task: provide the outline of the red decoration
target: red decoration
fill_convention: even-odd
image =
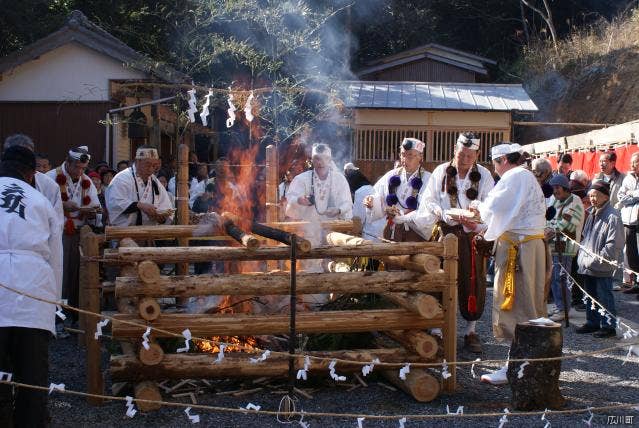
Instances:
[[[65,220],[64,229],[64,234],[69,235],[73,235],[75,231],[75,226],[72,218],[68,217],[67,218],[66,222]]]
[[[91,184],[91,181],[86,179],[81,181],[81,185],[82,189],[89,189]]]
[[[91,201],[90,197],[88,196],[84,196],[82,199],[82,204],[84,205],[88,205]]]
[[[65,185],[67,181],[66,178],[67,177],[63,174],[58,174],[56,177],[56,183],[62,186],[63,185]]]

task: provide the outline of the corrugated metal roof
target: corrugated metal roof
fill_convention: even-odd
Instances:
[[[397,82],[365,81],[343,82],[338,90],[347,107],[352,108],[411,109],[442,110],[516,111],[539,111],[521,84],[496,84]]]

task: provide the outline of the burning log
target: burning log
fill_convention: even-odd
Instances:
[[[253,222],[251,228],[251,232],[255,233],[261,236],[289,245],[291,245],[291,233],[255,222]],[[306,239],[298,236],[296,237],[297,249],[301,252],[307,252],[311,250],[311,243]]]
[[[406,375],[406,380],[400,379],[396,370],[392,371],[386,370],[382,372],[384,377],[391,383],[406,393],[412,396],[417,402],[429,402],[438,397],[441,387],[439,380],[432,375],[425,369],[413,368]]]
[[[415,330],[405,331],[396,330],[394,331],[387,331],[383,333],[402,345],[408,350],[417,354],[424,359],[429,360],[433,359],[436,355],[439,347],[436,339],[423,331]]]
[[[135,398],[138,399],[158,401],[162,401],[162,397],[158,386],[156,382],[150,381],[143,381],[135,386],[134,390],[135,392]],[[147,412],[160,409],[161,405],[160,404],[136,401],[135,405],[136,404],[139,410],[143,412]]]
[[[305,312],[297,315],[296,327],[299,333],[336,333],[382,331],[386,330],[439,328],[443,326],[443,319],[427,319],[404,309],[383,309],[379,310],[356,310]],[[276,334],[288,334],[289,316],[276,314],[258,315],[237,314],[196,315],[186,314],[164,314],[152,324],[154,327],[177,334],[188,328],[194,336],[204,337]],[[115,338],[132,338],[139,337],[145,332],[144,321],[133,315],[127,314],[115,314],[112,333]],[[119,320],[139,323],[139,326],[118,322]],[[168,337],[161,332],[156,331],[158,337]]]
[[[434,255],[428,254],[415,254],[411,255],[391,255],[379,257],[387,266],[398,266],[402,268],[418,272],[431,273],[440,271],[440,267],[441,263],[439,258]],[[372,241],[346,234],[337,232],[331,232],[326,235],[326,239],[327,243],[338,246],[348,246],[355,247],[372,244]]]
[[[250,250],[254,250],[260,247],[260,241],[252,235],[247,234],[236,225],[237,217],[229,213],[224,212],[221,216],[223,220],[223,227],[227,234],[243,245],[245,247]]]
[[[420,292],[410,293],[392,293],[388,292],[381,295],[387,299],[406,309],[418,314],[426,319],[441,318],[443,314],[443,311],[440,303],[434,296]]]
[[[323,230],[329,231],[351,233],[357,235],[361,233],[362,228],[361,219],[358,217],[353,217],[352,220],[329,220],[320,222],[319,226]],[[309,222],[297,221],[299,222],[280,222],[268,223],[267,226],[273,227],[284,231],[297,233],[302,232],[311,226]],[[315,227],[318,225],[312,225]]]
[[[280,272],[270,272],[268,273],[252,273],[228,275],[222,274],[179,276],[163,276],[155,283],[147,284],[134,277],[117,277],[115,291],[118,298],[131,297],[188,297],[206,295],[289,295],[288,273]],[[382,271],[378,272],[323,272],[320,283],[316,273],[297,273],[297,289],[299,294],[315,294],[329,292],[341,294],[356,294],[413,291],[426,291],[447,285],[447,278],[443,272],[429,275],[408,271]]]
[[[105,251],[104,257],[114,261],[133,262],[152,260],[158,263],[198,262],[216,260],[222,261],[227,260],[241,261],[254,260],[283,260],[288,259],[290,250],[285,247],[278,247],[260,248],[250,251],[244,248],[230,247],[146,247],[142,248],[119,248],[116,252]],[[438,242],[402,242],[400,243],[386,243],[366,244],[350,247],[321,246],[313,248],[308,252],[299,254],[298,258],[305,259],[344,258],[363,256],[374,257],[390,256],[400,254],[420,254],[426,252],[432,255],[443,256],[443,244]]]
[[[255,364],[250,362],[246,353],[225,353],[225,357],[220,363],[216,362],[217,354],[211,353],[167,354],[161,362],[154,366],[146,366],[134,356],[123,355],[111,356],[110,370],[113,381],[120,381],[125,380],[132,381],[170,379],[199,378],[228,378],[230,373],[235,377],[253,377],[257,378],[268,377],[279,377],[288,375],[288,357],[284,355],[271,355],[266,362]],[[379,349],[345,350],[306,353],[310,355],[326,358],[326,360],[311,360],[310,372],[321,373],[325,374],[331,359],[342,359],[356,361],[371,361],[375,358],[391,363],[419,362],[420,358],[408,352],[402,348],[383,348]],[[360,372],[362,366],[358,364],[338,363],[336,369],[339,373]],[[304,357],[298,354],[295,358],[296,369],[304,366]]]

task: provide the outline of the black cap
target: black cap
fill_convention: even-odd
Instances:
[[[36,161],[34,153],[30,150],[24,147],[18,146],[13,146],[8,148],[3,152],[2,157],[2,161],[4,162],[8,161],[17,162],[35,170],[36,166]]]
[[[610,196],[610,187],[609,183],[602,180],[594,180],[591,184],[590,189],[592,190],[596,190],[608,196]]]

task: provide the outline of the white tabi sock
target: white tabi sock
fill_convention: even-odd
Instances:
[[[476,329],[476,325],[477,321],[466,321],[466,328],[464,331],[464,335],[466,336],[472,333],[475,333]]]

